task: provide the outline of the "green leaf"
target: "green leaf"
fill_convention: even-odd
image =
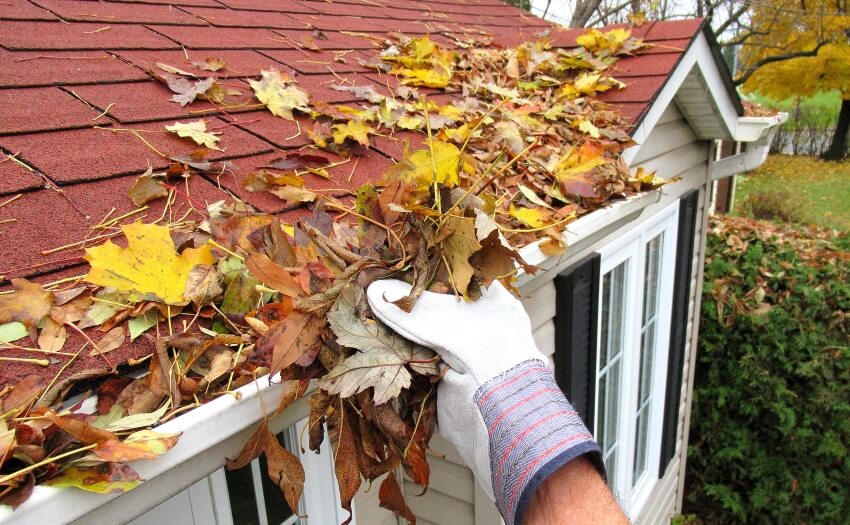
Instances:
[[[159,314],[157,310],[153,309],[140,316],[134,317],[128,320],[128,325],[131,341],[136,339],[140,335],[157,324],[159,318]]]
[[[163,417],[170,407],[170,403],[167,403],[159,409],[153,412],[147,413],[132,414],[113,421],[108,421],[104,429],[113,432],[153,426],[157,424],[162,417]]]
[[[126,492],[136,487],[142,480],[132,468],[125,464],[107,462],[94,466],[79,466],[71,465],[66,467],[58,476],[44,482],[44,484],[57,487],[75,487],[86,491],[104,494]]]
[[[0,325],[0,342],[6,343],[15,341],[27,336],[28,332],[23,323],[19,322],[11,322]]]

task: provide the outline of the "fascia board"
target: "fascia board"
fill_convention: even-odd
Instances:
[[[707,85],[707,95],[718,107],[719,116],[731,137],[737,128],[738,113],[731,95],[727,90],[717,64],[712,54],[708,40],[701,31],[668,78],[660,93],[656,97],[637,129],[630,135],[637,144],[623,152],[623,158],[629,165],[642,145],[647,139],[664,112],[674,100],[681,87],[687,78],[695,68],[701,73]]]

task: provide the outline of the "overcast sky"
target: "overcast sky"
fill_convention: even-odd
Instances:
[[[567,26],[571,17],[575,0],[552,0],[546,18],[547,19]],[[692,0],[667,0],[672,7],[673,12],[679,13],[683,16],[695,13],[695,2]],[[541,17],[545,8],[546,8],[547,0],[532,0],[531,12]]]

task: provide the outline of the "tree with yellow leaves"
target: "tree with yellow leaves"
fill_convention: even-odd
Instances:
[[[850,0],[774,0],[770,2],[754,2],[752,6],[752,27],[769,27],[769,31],[756,32],[743,43],[741,53],[742,71],[736,83],[743,85],[744,92],[755,92],[779,100],[791,97],[805,97],[838,90],[843,98],[838,120],[829,148],[821,157],[827,160],[840,160],[846,156],[850,126]]]

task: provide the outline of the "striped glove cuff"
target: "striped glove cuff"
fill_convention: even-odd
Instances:
[[[561,392],[547,366],[537,358],[523,362],[483,384],[475,393],[474,400],[482,415],[489,435],[491,476],[496,503],[507,525],[521,524],[523,515],[537,488],[546,478],[568,462],[586,453],[591,453],[593,461],[604,475],[599,447],[577,413]]]

